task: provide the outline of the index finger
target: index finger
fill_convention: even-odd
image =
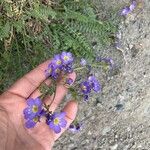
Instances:
[[[46,80],[46,75],[44,73],[50,62],[50,60],[47,60],[47,61],[41,64],[37,67],[25,75],[20,79],[13,85],[8,90],[8,92],[10,92],[14,94],[24,98],[28,98],[34,90],[38,88],[43,81]]]

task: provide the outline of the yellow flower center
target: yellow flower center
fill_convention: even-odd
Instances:
[[[66,61],[70,58],[68,56],[64,56],[64,60]]]
[[[81,89],[82,87],[82,91],[83,89],[84,91],[88,88],[86,86],[82,85]]]
[[[51,67],[48,71],[48,73],[51,73],[52,71]]]
[[[55,71],[57,73],[61,72],[59,71],[61,70],[57,68]]]
[[[35,105],[33,105],[32,110],[33,114],[34,113],[38,112],[38,107]]]
[[[59,124],[59,119],[57,118],[54,119],[54,124],[57,125]]]
[[[55,63],[58,65],[62,64],[61,63],[61,61],[59,60]]]
[[[33,120],[34,122],[38,122],[39,118],[37,117],[36,116]]]

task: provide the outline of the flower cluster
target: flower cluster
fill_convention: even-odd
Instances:
[[[129,5],[131,6],[127,6],[122,9],[121,14],[123,16],[125,16],[132,12],[136,7],[137,6],[137,2],[135,1],[131,1],[133,2]]]
[[[50,128],[51,129],[56,133],[60,133],[61,132],[61,128],[65,128],[67,123],[65,119],[66,113],[64,112],[59,113],[55,113],[49,112],[43,104],[42,105],[42,100],[39,98],[34,99],[30,98],[28,100],[27,98],[27,103],[28,107],[24,109],[23,114],[24,112],[24,118],[26,119],[26,123],[25,124],[26,128],[31,128],[35,127],[35,125],[39,122],[42,117],[45,117],[46,119],[46,123]]]
[[[60,54],[58,54],[54,56],[54,57],[48,66],[48,69],[44,72],[46,72],[46,76],[49,77],[54,78],[52,79],[56,79],[62,74],[72,73],[73,71],[72,64],[74,59],[71,53],[69,52],[63,52]]]
[[[89,97],[89,95],[92,89],[96,92],[96,93],[101,91],[101,86],[99,82],[98,81],[95,76],[91,75],[92,76],[89,76],[87,80],[82,82],[80,85],[81,90],[83,95],[84,95],[84,100],[87,101]]]
[[[54,57],[49,64],[48,67],[45,72],[46,77],[52,79],[53,85],[49,90],[45,90],[45,94],[43,91],[41,98],[34,98],[36,99],[31,98],[27,99],[27,108],[24,109],[23,114],[24,112],[24,117],[26,121],[25,126],[28,128],[33,128],[39,122],[40,122],[41,118],[45,118],[45,122],[49,127],[51,129],[56,133],[60,133],[62,128],[66,128],[67,122],[65,119],[66,114],[65,112],[55,113],[57,112],[52,113],[50,110],[51,105],[53,102],[48,105],[42,103],[42,98],[48,94],[54,94],[54,96],[53,100],[55,100],[56,88],[57,85],[60,84],[65,86],[69,90],[71,94],[74,99],[81,99],[78,97],[83,96],[84,101],[87,101],[91,95],[93,91],[97,93],[101,91],[101,85],[94,75],[90,73],[93,67],[93,66],[98,65],[99,67],[99,62],[104,62],[111,67],[113,67],[114,63],[112,59],[110,58],[100,58],[96,64],[89,64],[84,58],[80,59],[79,65],[78,64],[74,64],[74,59],[71,53],[69,52],[63,52],[60,54],[58,54],[54,56]],[[84,74],[85,78],[84,80],[79,77],[80,78],[73,86],[73,82],[74,82],[72,78],[67,78],[68,74],[73,73],[71,72],[76,71],[76,73],[79,71],[86,74]],[[75,132],[80,131],[82,124],[76,121],[75,123],[70,125],[69,130],[73,132]],[[62,83],[57,81],[63,81],[63,84]],[[75,67],[75,66],[79,66],[78,67],[79,68]]]
[[[26,127],[29,128],[34,127],[39,120],[41,111],[42,111],[42,103],[40,99],[41,98],[37,98],[35,99],[29,98],[28,100],[27,98],[27,103],[28,107],[24,109],[23,114],[24,112],[24,117],[27,121],[26,122]]]

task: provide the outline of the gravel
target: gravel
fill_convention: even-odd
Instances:
[[[95,49],[99,56],[105,57],[108,56],[113,58],[116,65],[114,71],[107,74],[101,72],[101,70],[97,71],[96,74],[99,78],[103,86],[103,91],[99,95],[95,95],[90,101],[89,104],[82,102],[79,109],[82,109],[78,116],[81,120],[85,117],[83,128],[78,134],[73,134],[68,131],[62,135],[62,136],[56,143],[53,149],[56,150],[150,150],[150,1],[146,0],[142,1],[144,4],[127,17],[121,19],[118,32],[118,36],[117,42],[119,43],[119,47],[116,48],[112,46],[106,48],[103,51],[99,45],[94,46]],[[115,7],[116,6],[120,7],[124,5],[130,1],[115,0],[109,1],[111,0],[104,0],[100,2],[95,0],[97,3],[97,5],[101,3],[105,6],[104,9],[106,11]]]

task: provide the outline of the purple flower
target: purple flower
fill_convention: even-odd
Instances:
[[[87,65],[88,73],[89,74],[90,73],[92,69],[91,65]]]
[[[109,64],[110,68],[112,69],[114,66],[114,62],[112,58],[104,58],[101,60]]]
[[[56,80],[59,76],[62,73],[60,72],[67,73],[72,73],[73,71],[72,65],[73,59],[72,54],[69,52],[63,52],[60,54],[55,55],[51,62],[48,66],[47,70],[45,70],[46,77],[50,77]]]
[[[82,66],[85,66],[87,63],[85,59],[81,58],[80,63]]]
[[[132,2],[129,8],[130,8],[130,11],[132,11],[136,8],[137,4],[137,2],[136,1],[132,1]]]
[[[65,119],[66,113],[64,112],[60,112],[62,113],[55,113],[52,115],[52,119],[53,120],[49,121],[49,127],[53,130],[54,130],[55,133],[60,133],[61,132],[61,128],[65,128],[67,124],[67,121]]]
[[[92,88],[95,92],[97,92],[101,91],[101,86],[97,79],[96,80],[95,76],[89,76],[88,81],[89,81]]]
[[[36,117],[37,116],[39,116],[42,110],[42,102],[40,98],[36,98],[36,99],[29,98],[28,100],[27,98],[27,103],[28,107],[24,109],[23,114],[24,112],[24,118],[27,119],[32,119]]]
[[[66,81],[66,83],[64,84],[71,85],[73,84],[73,79],[69,78],[67,78]]]
[[[60,68],[55,68],[53,72],[51,73],[54,74],[60,74],[61,72]]]
[[[65,73],[70,73],[68,74],[73,73],[73,68],[69,67],[68,66],[66,71],[68,71]]]
[[[45,115],[46,119],[46,124],[49,125],[52,120],[52,115],[53,114],[49,113]]]
[[[55,55],[51,63],[53,64],[54,68],[57,68],[62,66],[62,63],[61,56],[62,55],[59,54]]]
[[[116,42],[114,46],[116,47],[116,49],[120,50],[121,48],[121,44],[118,42]]]
[[[135,9],[137,5],[137,2],[136,1],[132,1],[131,5],[129,6],[124,7],[122,11],[121,10],[121,15],[124,16],[126,16],[127,15]]]
[[[39,115],[40,116],[46,116],[46,112],[47,113],[45,109],[42,109]]]
[[[80,85],[81,91],[84,92],[82,93],[86,95],[90,93],[91,92],[91,88],[89,82],[87,81],[85,81],[81,83]]]
[[[25,124],[26,128],[33,128],[39,120],[39,117],[37,115],[36,117],[32,119],[28,119]]]
[[[62,69],[65,73],[72,73],[73,72],[73,68],[72,67],[68,65],[64,65]]]
[[[53,79],[57,79],[61,71],[61,69],[60,69],[62,66],[62,61],[59,54],[57,55],[55,55],[53,59],[49,65],[48,66],[47,70],[45,70],[46,77],[52,77]]]
[[[69,130],[74,133],[76,133],[80,131],[82,126],[82,124],[80,123],[75,123],[77,124],[72,124],[69,126]]]
[[[76,126],[76,130],[79,131],[81,130],[82,124],[81,123],[77,123]]]
[[[73,62],[73,57],[71,53],[69,52],[62,52],[61,55],[61,59],[64,65],[67,65]]]
[[[45,71],[46,77],[50,77],[54,79],[57,79],[61,72],[61,70],[58,66],[56,67],[53,66],[53,64],[49,64],[48,69]]]
[[[121,12],[121,15],[124,16],[128,15],[131,11],[129,7],[127,6],[123,8]]]
[[[49,67],[45,70],[45,74],[47,78],[48,77],[52,75],[54,68],[51,62],[48,66]]]
[[[88,95],[84,95],[84,100],[87,101],[88,101],[89,97]]]
[[[69,126],[69,130],[74,133],[76,132],[76,128],[75,125],[72,124]]]
[[[51,76],[53,79],[57,79],[59,76],[61,72],[60,68],[54,68],[52,73],[51,74],[50,78]]]

